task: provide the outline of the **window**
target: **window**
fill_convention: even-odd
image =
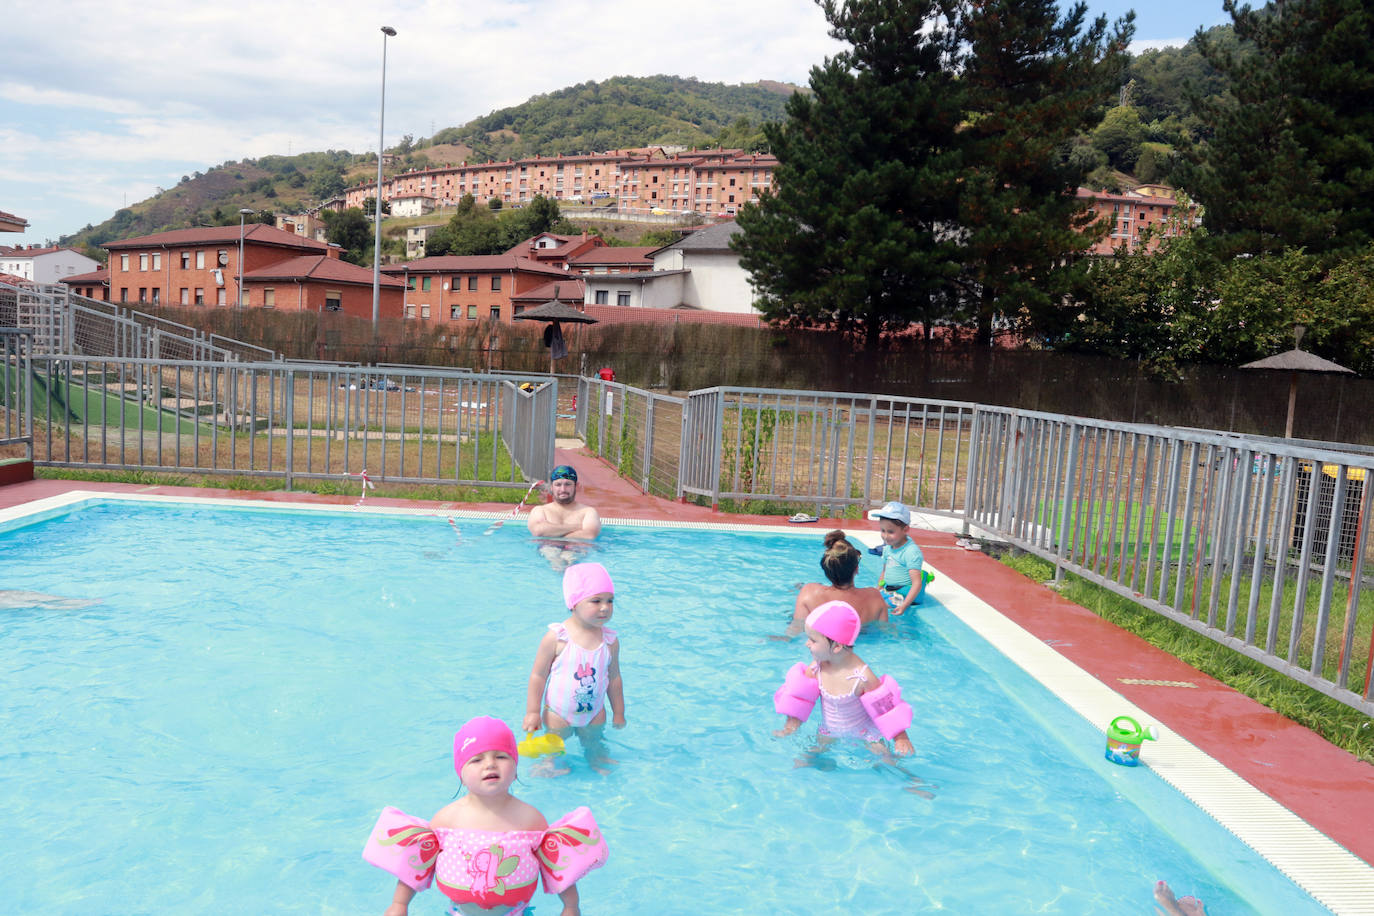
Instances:
[[[327,290],[325,296],[325,309],[331,311],[341,311],[341,292],[336,290]]]
[[[476,320],[477,316],[477,307],[474,303],[467,306],[467,318],[470,320]]]
[[[492,306],[490,309],[490,317],[493,322],[500,322],[501,311],[499,306]]]
[[[728,194],[728,202],[730,203],[734,203],[735,201],[735,196],[734,194],[730,194],[729,196]]]
[[[194,304],[198,306],[205,304],[204,293],[203,288],[195,288],[194,297]]]
[[[181,305],[189,305],[189,288],[180,288],[180,297],[179,301]]]
[[[478,276],[470,276],[468,279],[468,291],[478,291]]]
[[[416,287],[416,277],[407,277],[407,289],[410,291],[415,291]]]
[[[129,269],[129,254],[121,254],[120,259],[120,269],[127,272]]]
[[[240,307],[248,307],[251,303],[251,289],[243,289],[240,294]]]
[[[405,306],[405,318],[410,319],[415,319],[415,306],[412,304],[410,304]]]
[[[120,293],[120,299],[119,301],[123,303],[128,301],[128,288],[121,288]]]
[[[595,304],[604,305],[608,304],[608,298],[609,292],[606,290],[597,290],[595,293]]]
[[[617,291],[617,306],[630,306],[630,293],[627,291]]]
[[[161,252],[152,253],[152,270],[161,270]]]
[[[160,301],[160,288],[156,287],[150,289],[151,295],[151,302],[157,305]]]
[[[202,250],[197,250],[195,253],[195,265],[196,269],[204,269],[205,266],[204,259],[205,252]]]
[[[732,187],[736,185],[736,179],[732,177],[731,179],[730,177],[728,184]]]
[[[275,288],[265,288],[263,291],[263,308],[275,308]]]
[[[460,318],[461,314],[461,307],[458,305],[451,305],[449,319],[452,320],[456,320]]]
[[[149,258],[147,253],[139,253],[139,270],[144,271],[148,270]]]
[[[191,259],[191,253],[184,251],[180,253],[180,265],[182,270],[190,269]]]
[[[432,278],[428,276],[422,277],[421,289],[426,292],[431,291]]]
[[[138,295],[138,302],[145,302],[147,298],[147,293],[146,288],[139,288]]]
[[[501,279],[500,275],[491,277],[491,291],[501,291]]]
[[[429,320],[431,316],[430,305],[428,304],[421,304],[421,318],[425,320]]]
[[[223,307],[227,305],[227,295],[225,287],[219,287],[216,291],[216,306]]]

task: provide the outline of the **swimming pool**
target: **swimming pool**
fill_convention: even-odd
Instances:
[[[383,909],[394,882],[359,858],[368,827],[385,803],[426,816],[452,797],[451,734],[460,722],[482,712],[518,720],[535,645],[546,624],[562,618],[559,581],[515,525],[483,538],[486,521],[459,520],[461,536],[436,516],[205,507],[100,500],[0,534],[4,588],[95,602],[11,607],[0,616],[0,721],[8,738],[0,781],[0,824],[15,851],[0,867],[0,893],[17,911],[350,913]],[[862,641],[861,653],[879,672],[897,675],[916,710],[915,755],[902,765],[936,796],[912,795],[908,774],[870,765],[862,753],[838,752],[821,768],[792,768],[815,726],[779,740],[769,698],[784,669],[806,650],[766,638],[782,630],[797,583],[815,578],[820,535],[732,534],[696,530],[608,527],[595,553],[614,575],[630,727],[610,734],[620,766],[602,777],[573,755],[571,775],[551,781],[523,774],[516,793],[553,817],[582,802],[593,806],[611,845],[611,864],[583,882],[584,913],[1148,912],[1155,879],[1204,899],[1211,912],[1323,913],[1327,911],[1147,770],[1118,768],[1101,759],[1102,735],[938,606]],[[411,912],[440,912],[433,894]]]

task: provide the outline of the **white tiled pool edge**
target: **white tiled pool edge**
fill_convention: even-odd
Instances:
[[[1162,724],[1159,740],[1146,745],[1141,759],[1164,780],[1338,916],[1374,916],[1374,868]],[[1141,721],[1153,721],[1151,716],[949,578],[937,575],[927,588],[944,607],[1105,734],[1105,726],[1118,715],[1130,715]]]
[[[1163,724],[1159,740],[1146,746],[1142,759],[1152,770],[1286,876],[1338,916],[1374,916],[1374,869]],[[946,609],[1100,730],[1116,716],[1128,714],[1145,721],[1151,716],[946,576],[937,575],[927,588]],[[350,513],[361,509],[370,514],[425,516],[495,520],[511,518],[510,512],[481,512],[444,508],[436,510],[374,505],[356,506],[178,496],[150,493],[75,491],[0,510],[0,524],[53,512],[87,500],[120,500],[246,508]],[[817,528],[805,527],[604,519],[609,526],[698,529],[816,535]],[[853,538],[873,547],[879,542],[875,533],[852,531]]]

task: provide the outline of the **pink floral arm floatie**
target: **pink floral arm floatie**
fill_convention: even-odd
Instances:
[[[389,807],[384,809],[365,846],[363,859],[383,869],[418,892],[430,886],[437,873],[439,887],[446,897],[459,903],[474,902],[491,909],[501,905],[519,907],[534,895],[536,875],[542,875],[546,892],[558,894],[607,861],[608,850],[600,829],[588,808],[580,806],[544,831],[483,831],[452,828],[431,828],[428,823]]]
[[[424,890],[431,885],[440,848],[436,835],[425,820],[408,815],[393,807],[385,807],[367,840],[362,857],[368,862],[386,871],[416,891]]]

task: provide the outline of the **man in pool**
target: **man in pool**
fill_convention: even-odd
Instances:
[[[559,465],[550,472],[548,491],[552,501],[535,507],[529,515],[528,528],[533,537],[552,539],[540,545],[540,551],[556,570],[560,571],[577,560],[579,555],[585,548],[585,542],[595,539],[600,533],[601,526],[598,512],[595,508],[577,500],[578,478],[575,469],[567,465]]]

